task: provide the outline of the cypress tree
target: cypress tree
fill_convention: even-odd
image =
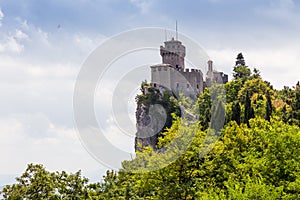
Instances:
[[[244,123],[247,123],[247,125],[250,118],[250,116],[251,102],[249,97],[249,93],[247,90],[245,102],[244,118]]]
[[[269,121],[270,121],[270,120],[272,113],[272,102],[271,97],[268,91],[267,93],[267,97],[266,110],[266,114],[265,119]]]
[[[287,109],[285,104],[281,110],[282,114],[283,112],[282,118],[285,123],[288,122],[289,116],[287,114]]]
[[[255,117],[254,110],[251,105],[251,100],[249,94],[249,93],[247,90],[245,102],[244,118],[244,123],[246,123],[249,127],[249,121],[250,119]]]
[[[232,107],[232,116],[231,120],[234,121],[238,122],[236,123],[239,124],[242,122],[240,121],[241,115],[241,108],[239,102],[237,102],[233,104]]]
[[[236,66],[245,66],[246,64],[243,56],[242,53],[240,53],[237,55],[236,62]]]
[[[292,103],[291,102],[292,111],[291,116],[293,125],[294,124],[300,126],[300,86],[299,81],[296,85],[295,90],[295,94],[294,92]]]

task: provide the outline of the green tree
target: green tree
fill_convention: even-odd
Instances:
[[[267,99],[266,110],[266,115],[265,119],[269,121],[270,121],[271,115],[272,115],[273,107],[271,97],[268,91],[267,95]]]
[[[238,80],[233,80],[229,82],[228,81],[225,85],[226,93],[226,99],[227,103],[233,102],[237,100],[238,98],[239,91],[240,91],[243,86],[243,83],[241,79],[236,79]]]
[[[237,56],[236,61],[236,66],[245,66],[246,65],[244,57],[242,54],[243,53],[239,53]]]
[[[11,185],[7,185],[1,192],[1,193],[5,199],[85,199],[89,198],[88,179],[84,177],[82,177],[80,171],[79,171],[74,174],[68,174],[64,171],[60,173],[58,172],[50,172],[45,169],[42,165],[29,164],[26,170],[20,177],[16,178],[17,183]]]
[[[299,126],[300,126],[300,86],[299,82],[298,82],[295,87],[294,93],[294,97],[291,103],[292,112],[291,115],[291,123],[295,124]]]
[[[277,94],[276,98],[277,102],[281,102],[281,106],[279,111],[280,112],[276,114],[281,117],[284,121],[290,124],[294,124],[300,126],[300,83],[297,83],[295,87],[293,87],[293,89],[286,86],[281,90],[277,92]]]
[[[137,105],[157,103],[163,104],[169,110],[171,123],[159,136],[157,146],[160,151],[155,151],[150,147],[146,147],[140,152],[136,152],[135,159],[122,162],[122,167],[118,172],[108,171],[101,182],[89,184],[87,179],[81,176],[80,171],[72,175],[65,172],[49,172],[41,165],[30,164],[23,174],[16,179],[17,183],[5,187],[0,193],[6,199],[135,199],[139,200],[150,199],[288,199],[300,199],[300,122],[300,83],[293,89],[286,87],[280,91],[274,91],[269,83],[262,80],[257,71],[250,77],[249,73],[244,73],[225,85],[227,101],[225,106],[223,101],[225,97],[221,86],[216,85],[200,94],[194,107],[188,110],[189,114],[199,114],[199,120],[192,123],[186,118],[181,118],[177,110],[180,105],[186,107],[192,102],[187,98],[175,99],[169,92],[162,93],[145,82],[142,83],[142,94],[137,97]],[[223,123],[217,123],[210,120],[225,114],[225,108],[230,113],[228,122],[223,128]],[[244,59],[242,55],[237,58],[237,67],[245,67]],[[211,127],[216,127],[217,131],[212,130]],[[196,112],[197,108],[201,112]]]
[[[244,124],[245,122],[248,126],[249,124],[249,120],[254,117],[254,113],[253,109],[251,105],[251,102],[248,90],[246,93],[245,103],[244,110]]]
[[[246,66],[244,58],[242,54],[243,53],[239,53],[237,57],[236,64],[233,70],[233,75],[234,79],[240,79],[244,82],[249,79],[251,75],[251,70],[247,67],[249,66]]]
[[[258,69],[254,68],[252,78],[253,79],[261,78],[260,71]]]
[[[199,114],[200,112],[199,118],[200,124],[203,130],[205,130],[209,127],[209,123],[211,118],[211,114],[212,100],[210,92],[208,88],[205,88],[204,92],[200,94],[200,95],[197,101],[197,105],[199,105]]]
[[[241,102],[245,102],[246,93],[248,92],[249,94],[250,99],[256,94],[257,94],[257,98],[261,96],[264,96],[269,92],[271,96],[273,93],[272,89],[270,87],[267,82],[265,82],[261,79],[257,78],[259,79],[254,79],[248,80],[244,83],[243,87],[238,91],[238,98]]]
[[[232,115],[231,120],[236,121],[237,124],[240,124],[241,122],[241,110],[240,103],[238,102],[234,102],[236,103],[232,104]]]
[[[235,66],[234,69],[233,77],[236,79],[240,79],[244,82],[249,79],[249,78],[251,75],[251,70],[246,66]]]

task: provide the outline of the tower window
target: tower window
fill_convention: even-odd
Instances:
[[[199,89],[199,85],[197,83],[197,89]]]
[[[187,88],[189,88],[189,86],[191,85],[187,84]]]

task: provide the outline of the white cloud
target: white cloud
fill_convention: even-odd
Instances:
[[[17,24],[8,30],[4,28],[1,32],[0,47],[0,92],[2,97],[0,100],[0,150],[3,154],[0,166],[0,185],[11,183],[15,177],[20,175],[28,163],[39,163],[43,164],[50,170],[65,170],[73,172],[82,168],[83,174],[95,181],[99,179],[106,169],[89,155],[82,145],[74,129],[72,107],[72,101],[74,85],[81,64],[91,51],[104,38],[101,36],[92,37],[86,34],[82,34],[61,32],[47,32],[29,23],[25,20],[17,19]]]
[[[28,24],[27,20],[21,19],[20,17],[16,17],[15,19],[18,24],[19,24],[21,29],[24,30],[29,30],[30,28],[29,24]]]
[[[4,12],[3,14],[1,7],[0,9],[0,28],[2,25],[2,21],[4,17]]]
[[[1,171],[0,174],[0,185],[11,183],[15,176],[20,176],[28,163],[40,163],[47,167],[50,170],[65,170],[70,172],[74,172],[80,169],[83,169],[83,174],[94,173],[98,170],[99,179],[104,170],[105,169],[91,157],[82,146],[75,130],[71,128],[59,127],[54,125],[47,117],[40,113],[35,113],[33,114],[28,114],[14,115],[4,118],[0,118],[0,150],[2,154],[0,166]],[[44,136],[36,137],[38,132]],[[1,178],[6,176],[6,181]],[[45,138],[45,133],[47,134]]]
[[[0,40],[0,52],[5,53],[10,53],[17,54],[21,53],[24,49],[25,47],[23,43],[22,45],[22,40],[25,40],[29,38],[28,35],[21,30],[20,29],[16,29],[14,34],[13,34],[2,32],[0,35],[2,38],[2,40]],[[0,18],[0,22],[1,24],[1,20]]]
[[[0,43],[0,53],[17,53],[17,54],[22,52],[24,49],[24,45],[23,45],[19,42],[18,42],[14,36],[10,36],[6,37],[4,42]]]
[[[24,39],[28,39],[28,35],[21,30],[17,29],[16,28],[15,34],[15,38],[20,40]]]
[[[271,0],[270,3],[271,7],[277,9],[290,9],[294,8],[295,4],[294,0]]]
[[[148,11],[149,11],[151,7],[153,2],[150,0],[130,0],[130,2],[134,5],[139,8],[141,13],[144,14],[148,13]]]
[[[48,38],[49,34],[48,33],[44,31],[40,28],[37,28],[37,33],[39,37],[40,41],[47,45],[50,45],[49,40],[48,42],[49,36]]]
[[[294,86],[299,79],[300,68],[296,66],[300,66],[300,62],[298,58],[298,52],[300,52],[300,46],[298,45],[300,41],[294,40],[285,45],[270,47],[266,46],[266,47],[244,49],[243,53],[247,64],[251,69],[256,68],[260,70],[263,78],[271,82],[272,85],[277,89],[282,89],[283,86]],[[240,51],[239,49],[231,49],[227,48],[229,49],[208,50],[208,54],[210,55],[212,59],[216,61],[216,66],[218,70],[227,72],[231,75],[235,60],[236,56]]]
[[[21,18],[15,18],[14,20],[15,24],[8,29],[4,28],[0,33],[0,52],[3,54],[10,55],[19,54],[18,58],[28,59],[28,62],[33,63],[43,63],[42,65],[49,63],[72,63],[78,67],[87,56],[99,43],[105,39],[105,37],[101,35],[88,35],[84,33],[69,33],[64,30],[55,30],[51,32],[45,30],[32,24]]]
[[[100,43],[101,42],[105,39],[105,37],[101,35],[98,35],[94,37],[90,37],[85,35],[81,33],[76,33],[73,37],[73,39],[75,47],[76,48],[81,51],[85,54],[88,54],[97,47]]]
[[[40,85],[41,81],[50,83],[53,81],[59,81],[64,80],[65,82],[74,81],[76,76],[78,72],[78,67],[68,63],[63,64],[61,63],[49,63],[45,62],[44,64],[38,63],[30,63],[26,60],[20,58],[7,55],[0,55],[1,62],[0,65],[0,82],[13,85],[20,84],[20,86],[24,86],[30,83],[36,83]]]
[[[1,62],[0,65],[0,92],[2,97],[0,101],[0,150],[3,154],[0,166],[0,184],[7,184],[12,182],[14,177],[20,175],[28,163],[34,162],[44,164],[48,169],[74,171],[81,169],[85,175],[93,175],[99,169],[96,174],[99,178],[103,171],[100,164],[95,161],[85,150],[81,144],[73,128],[72,107],[72,94],[74,86],[74,81],[77,74],[77,68],[71,65],[58,63],[56,64],[46,61],[44,65],[41,63],[32,63],[20,58],[8,55],[0,55]]]
[[[263,7],[257,8],[256,10],[257,12],[261,17],[273,20],[275,21],[270,24],[275,24],[282,23],[286,26],[287,25],[294,25],[298,26],[298,25],[300,21],[300,16],[297,8],[296,7],[295,2],[292,0],[270,0],[268,5]]]

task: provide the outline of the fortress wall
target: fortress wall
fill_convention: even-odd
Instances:
[[[177,70],[172,71],[171,76],[170,75],[172,82],[171,80],[172,90],[176,93],[182,93],[188,96],[191,94],[195,94],[195,91],[198,95],[198,93],[203,92],[203,76],[201,71],[196,69],[190,70],[186,69],[186,70],[177,71]]]
[[[171,74],[172,84],[172,90],[178,95],[180,93],[184,93],[185,95],[185,90],[187,89],[186,84],[187,86],[187,81],[185,77],[181,72],[177,70],[173,70]]]
[[[170,89],[175,93],[177,94],[182,93],[186,95],[186,96],[190,96],[190,94],[197,94],[204,91],[203,90],[204,86],[203,75],[201,71],[202,70],[195,69],[191,69],[179,70],[175,69],[169,65],[158,65],[156,66],[151,66],[151,79],[152,77],[151,83],[153,83],[153,85],[161,85]]]
[[[196,69],[191,69],[191,70],[183,72],[182,72],[185,77],[189,82],[190,86],[198,93],[203,91],[203,75],[201,71]]]
[[[168,66],[151,66],[151,83],[160,85],[164,85],[163,86],[171,89],[171,85],[170,70]]]

